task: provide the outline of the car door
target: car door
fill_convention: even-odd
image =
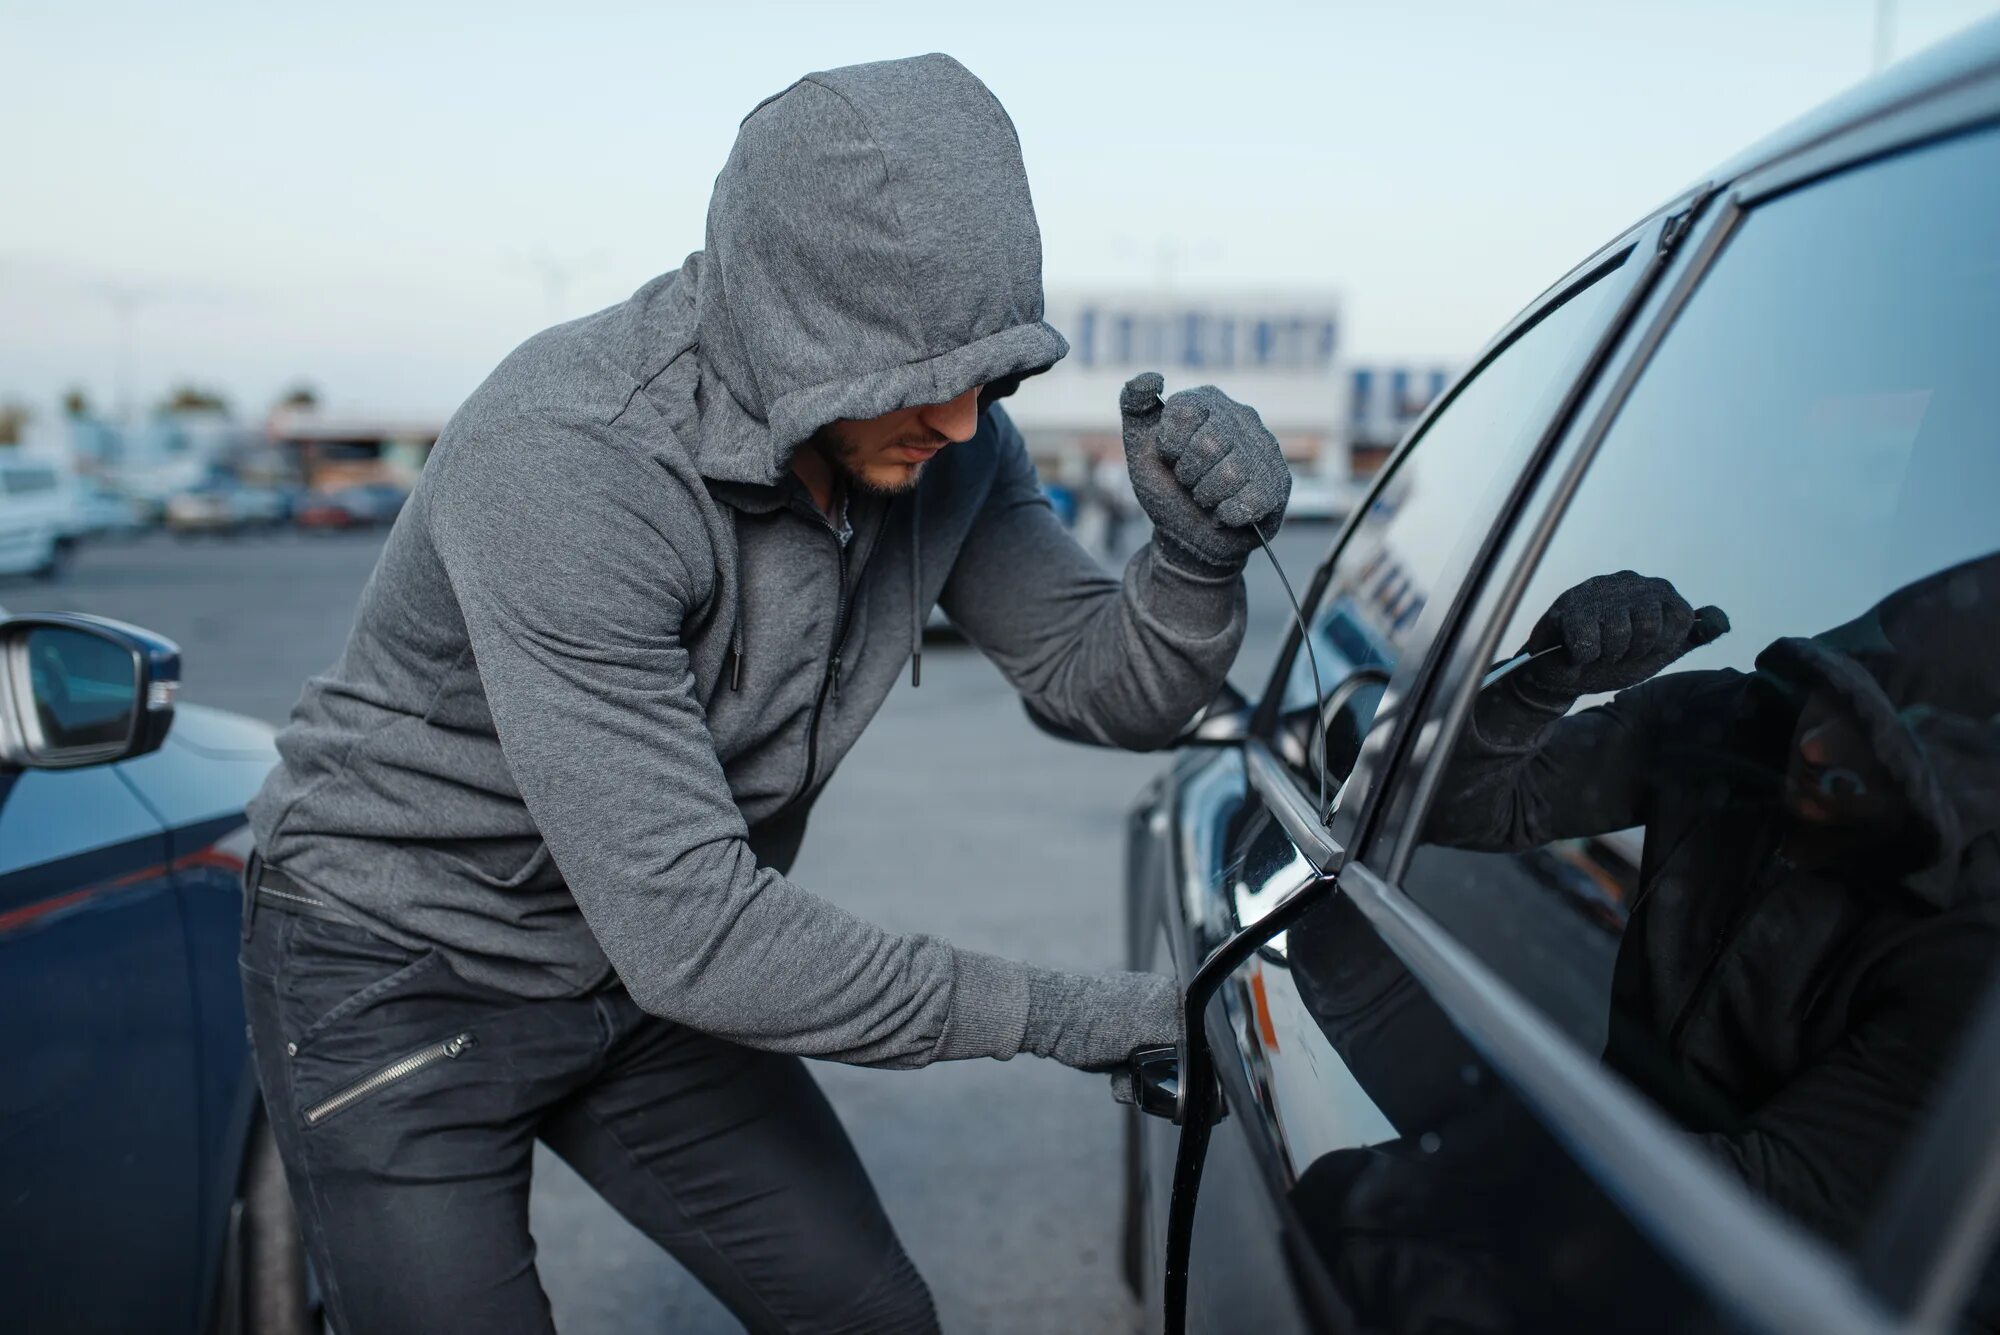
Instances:
[[[1471,583],[1429,675],[1400,700],[1379,785],[1330,894],[1286,924],[1283,956],[1310,1029],[1252,1018],[1215,1042],[1268,1069],[1294,1029],[1315,1067],[1360,1084],[1395,1135],[1327,1150],[1288,1145],[1276,1196],[1326,1278],[1342,1323],[1371,1328],[1515,1329],[1708,1326],[1861,1331],[1995,1325],[2000,1307],[1981,1270],[1994,1229],[1991,992],[2000,937],[2000,513],[1991,349],[2000,338],[2000,276],[1987,241],[2000,226],[2000,135],[1963,96],[1901,144],[1875,131],[1733,185],[1692,236],[1685,261]],[[1316,797],[1253,757],[1251,785],[1306,853]],[[1675,640],[1664,660],[1621,650],[1700,607],[1720,608],[1725,634]],[[1551,664],[1536,650],[1581,616],[1601,638]],[[1232,1120],[1261,1096],[1219,1061]],[[1262,996],[1281,992],[1271,957],[1258,951]]]
[[[1582,438],[1550,491],[1556,507],[1512,538],[1436,705],[1425,780],[1402,797],[1402,846],[1380,864],[1392,899],[1464,951],[1555,1055],[1590,1058],[1540,1109],[1569,1136],[1631,1140],[1601,1159],[1606,1178],[1678,1262],[1756,1325],[1792,1324],[1817,1299],[1850,1328],[1948,1316],[1977,1271],[1939,1269],[1968,1207],[1971,1160],[1955,1187],[1911,1193],[1903,1175],[1944,1115],[2000,949],[1994,873],[2000,705],[2000,459],[1990,427],[2000,399],[1989,350],[2000,335],[2000,278],[1988,242],[2000,220],[2000,132],[1989,126],[2000,90],[1987,90],[1829,145],[1737,184],[1720,204],[1713,246],[1627,392]],[[1668,582],[1695,605],[1721,608],[1730,630],[1646,677],[1545,706],[1538,723],[1520,730],[1522,687],[1491,671],[1567,592],[1626,568]],[[1470,783],[1482,747],[1512,735],[1523,752]],[[1616,913],[1578,913],[1578,887],[1600,890]],[[1601,856],[1606,834],[1624,843],[1624,858]],[[1975,1321],[2000,1320],[1990,1292]]]
[[[21,1330],[122,1329],[136,1311],[156,1313],[165,1329],[191,1327],[200,1306],[199,1151],[196,1035],[182,918],[163,825],[111,767],[0,773],[0,1072],[0,1153],[4,1153],[6,1190],[0,1193],[7,1323]]]
[[[1337,866],[1339,830],[1365,803],[1361,740],[1425,659],[1425,648],[1480,551],[1485,533],[1589,383],[1670,247],[1664,217],[1583,264],[1511,326],[1399,453],[1312,580],[1303,638],[1295,631],[1257,711],[1251,739],[1242,749],[1186,757],[1142,804],[1132,857],[1136,884],[1150,886],[1166,908],[1156,924],[1135,904],[1134,961],[1141,967],[1178,967],[1212,1042],[1231,1115],[1210,1131],[1198,1117],[1180,1130],[1147,1120],[1137,1127],[1144,1221],[1140,1252],[1156,1262],[1145,1289],[1172,1309],[1179,1300],[1179,1277],[1159,1285],[1158,1264],[1191,1248],[1196,1259],[1186,1297],[1189,1326],[1198,1329],[1298,1329],[1323,1324],[1336,1301],[1311,1259],[1286,1251],[1301,1234],[1287,1215],[1286,1194],[1304,1166],[1335,1148],[1388,1139],[1392,1125],[1369,1091],[1319,1037],[1310,1007],[1292,979],[1282,932],[1243,959],[1226,959],[1225,944]],[[1195,1090],[1202,1055],[1197,1044],[1188,1079]],[[1297,800],[1274,804],[1274,788]]]

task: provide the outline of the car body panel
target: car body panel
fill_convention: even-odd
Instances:
[[[10,1018],[0,1029],[0,1142],[9,1190],[0,1196],[0,1232],[11,1240],[0,1265],[9,1322],[23,1329],[200,1329],[211,1300],[255,1093],[235,965],[240,925],[240,871],[250,843],[242,810],[275,759],[268,726],[217,711],[184,705],[159,751],[111,766],[0,775],[0,1006]]]
[[[199,1081],[186,935],[164,827],[111,768],[15,774],[0,807],[0,1004],[9,1019],[0,1029],[0,1069],[7,1071],[0,1121],[8,1190],[0,1196],[8,1318],[24,1329],[118,1329],[138,1311],[158,1311],[176,1328],[192,1327],[201,1298],[198,1220],[201,1200]]]

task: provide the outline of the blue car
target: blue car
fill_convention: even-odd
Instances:
[[[173,704],[180,659],[174,644],[139,628],[85,615],[41,614],[0,620],[0,1126],[0,1324],[17,1331],[295,1332],[318,1329],[288,1192],[263,1117],[247,1044],[237,975],[242,865],[250,846],[243,808],[276,758],[268,727],[224,712]]]

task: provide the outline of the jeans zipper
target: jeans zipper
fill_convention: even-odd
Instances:
[[[312,1126],[387,1087],[439,1061],[455,1059],[475,1045],[474,1035],[466,1032],[421,1048],[309,1107],[303,1112],[306,1125]]]

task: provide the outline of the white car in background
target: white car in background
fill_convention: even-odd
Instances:
[[[134,536],[146,528],[146,518],[139,501],[96,478],[71,474],[68,478],[68,514],[64,529],[66,537],[77,539]]]
[[[1358,480],[1345,473],[1323,472],[1302,467],[1294,470],[1293,484],[1286,510],[1287,521],[1309,521],[1342,522],[1349,516],[1368,488],[1367,480]]]
[[[63,484],[63,471],[58,461],[33,456],[0,459],[0,574],[30,573],[42,578],[54,578],[60,571],[71,542],[69,527],[73,504],[68,490]]]

